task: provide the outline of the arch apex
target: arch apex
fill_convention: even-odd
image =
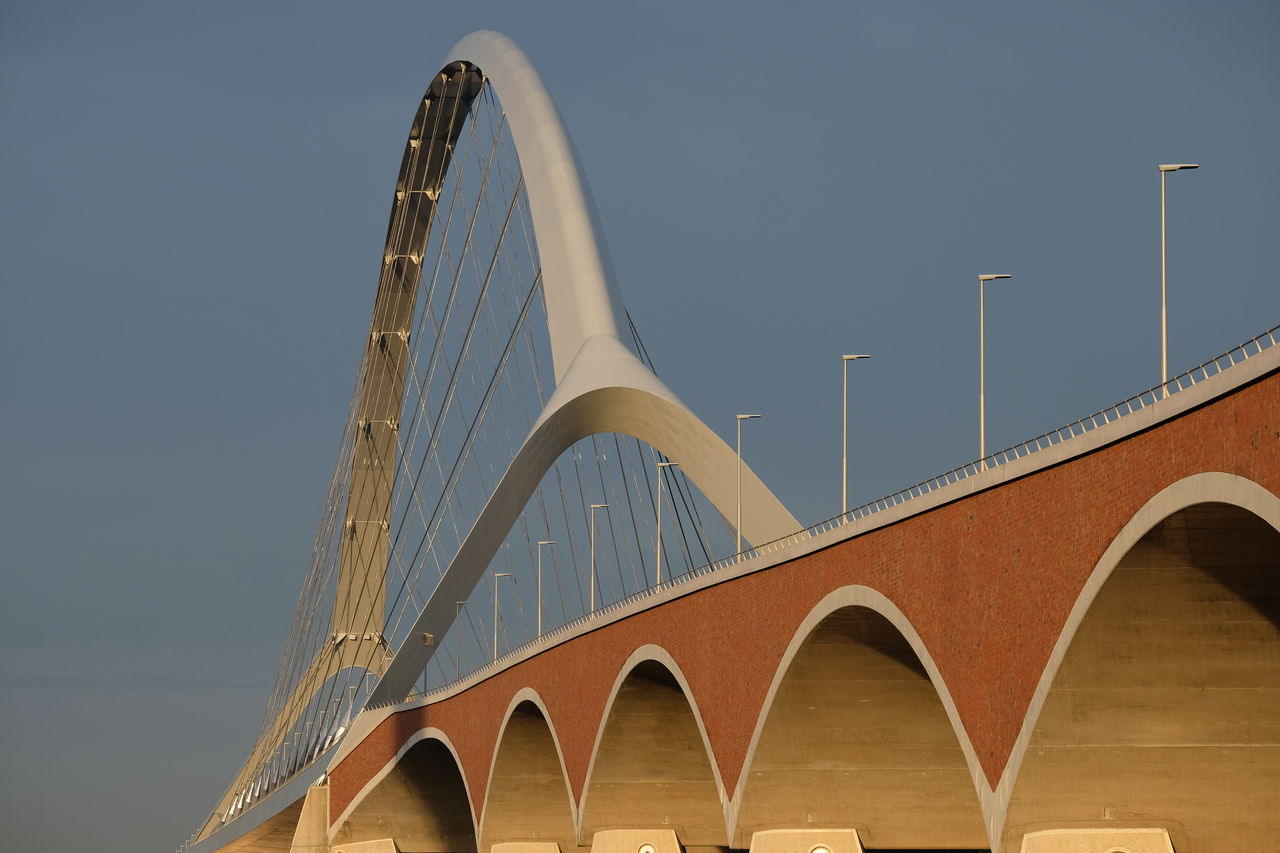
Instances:
[[[450,52],[445,65],[463,61],[478,68],[498,95],[520,159],[541,264],[554,368],[559,382],[586,340],[595,335],[611,335],[631,350],[625,310],[594,204],[575,150],[553,99],[527,56],[511,39],[495,31],[481,30],[462,38]]]

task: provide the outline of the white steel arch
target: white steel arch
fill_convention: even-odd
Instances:
[[[444,67],[458,64],[477,68],[497,94],[516,146],[527,191],[542,270],[556,380],[560,381],[587,339],[600,334],[627,341],[627,323],[622,302],[589,191],[561,117],[539,75],[521,49],[505,36],[493,31],[479,31],[462,39],[450,52]]]
[[[648,444],[676,462],[726,520],[736,517],[737,454],[698,418],[646,367],[630,344],[630,328],[588,190],[571,143],[548,92],[522,50],[503,35],[482,30],[459,41],[433,80],[412,124],[397,184],[370,334],[358,384],[353,423],[358,426],[345,499],[344,530],[329,640],[299,663],[299,673],[269,711],[254,749],[198,836],[203,839],[235,816],[229,808],[319,689],[334,674],[351,666],[382,675],[368,702],[373,706],[398,701],[408,695],[436,647],[407,642],[390,657],[383,632],[389,550],[388,531],[395,481],[398,425],[404,398],[415,297],[440,188],[449,169],[463,116],[486,82],[498,94],[520,163],[540,265],[556,388],[406,636],[444,636],[456,617],[455,601],[467,598],[542,478],[575,440],[606,431],[628,435]],[[756,545],[793,534],[800,525],[746,464],[742,464],[742,535]]]
[[[737,454],[689,410],[622,340],[627,318],[578,161],[554,104],[526,55],[511,41],[497,32],[481,31],[465,38],[451,51],[446,66],[472,67],[481,73],[501,100],[525,178],[541,266],[557,388],[416,620],[409,636],[443,636],[456,617],[454,602],[469,594],[545,473],[574,441],[598,432],[622,433],[646,442],[677,463],[725,518],[735,517]],[[742,525],[745,538],[757,545],[794,533],[801,525],[746,464],[742,465]],[[406,643],[396,653],[370,699],[371,706],[398,701],[408,694],[435,651],[434,646]]]

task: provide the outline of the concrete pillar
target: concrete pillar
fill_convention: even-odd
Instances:
[[[750,844],[750,853],[864,853],[856,829],[807,829],[783,829],[760,831],[753,833]]]
[[[401,853],[398,846],[392,838],[341,844],[333,846],[332,853]]]
[[[1175,853],[1167,830],[1154,828],[1075,828],[1071,829],[1053,829],[1026,833],[1022,839],[1021,853],[1112,853],[1117,850],[1126,853]]]
[[[537,841],[530,841],[526,842],[501,842],[492,844],[489,853],[562,853],[560,846],[557,842]]]
[[[307,791],[294,833],[289,853],[329,853],[328,840],[329,816],[329,786],[325,784],[311,787]]]
[[[673,829],[615,829],[596,831],[591,842],[591,853],[683,853],[683,849]]]

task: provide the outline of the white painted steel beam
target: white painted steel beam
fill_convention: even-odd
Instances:
[[[734,518],[736,457],[730,447],[708,428],[643,364],[630,344],[629,324],[590,194],[560,115],[535,69],[518,46],[499,33],[481,30],[457,43],[421,101],[412,125],[397,183],[377,296],[359,384],[358,420],[347,500],[346,528],[332,619],[334,636],[352,633],[373,640],[335,654],[323,649],[298,681],[201,832],[201,840],[218,828],[218,819],[323,683],[345,665],[382,673],[386,658],[380,632],[384,619],[388,524],[397,468],[395,432],[400,418],[417,283],[439,195],[463,121],[484,80],[492,86],[503,108],[521,166],[538,250],[557,389],[407,636],[443,636],[456,617],[455,601],[466,599],[543,476],[575,441],[596,433],[617,432],[645,441],[677,463],[726,519]],[[801,525],[749,468],[743,466],[742,534],[758,545],[795,532]],[[436,648],[407,642],[387,667],[370,703],[397,701],[407,695]]]
[[[556,380],[561,380],[588,337],[608,334],[626,343],[630,338],[623,304],[595,209],[575,151],[551,97],[526,55],[508,38],[494,31],[479,31],[464,38],[451,51],[445,65],[460,63],[478,68],[498,96],[516,148],[526,186],[542,272]]]

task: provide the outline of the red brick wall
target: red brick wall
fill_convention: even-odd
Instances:
[[[391,716],[331,773],[331,814],[336,817],[413,732],[430,725],[446,732],[458,751],[478,816],[499,728],[512,697],[525,686],[541,695],[561,744],[574,796],[580,799],[598,727],[618,671],[635,649],[649,642],[667,649],[684,673],[703,719],[721,776],[731,797],[759,714],[781,658],[803,619],[831,590],[854,583],[874,588],[895,603],[916,628],[949,688],[989,782],[993,785],[1003,770],[1046,662],[1086,579],[1114,537],[1149,499],[1175,481],[1208,470],[1238,474],[1280,495],[1280,374],[1272,374],[1219,400],[1111,446],[767,570],[710,587],[564,643],[435,705]]]

